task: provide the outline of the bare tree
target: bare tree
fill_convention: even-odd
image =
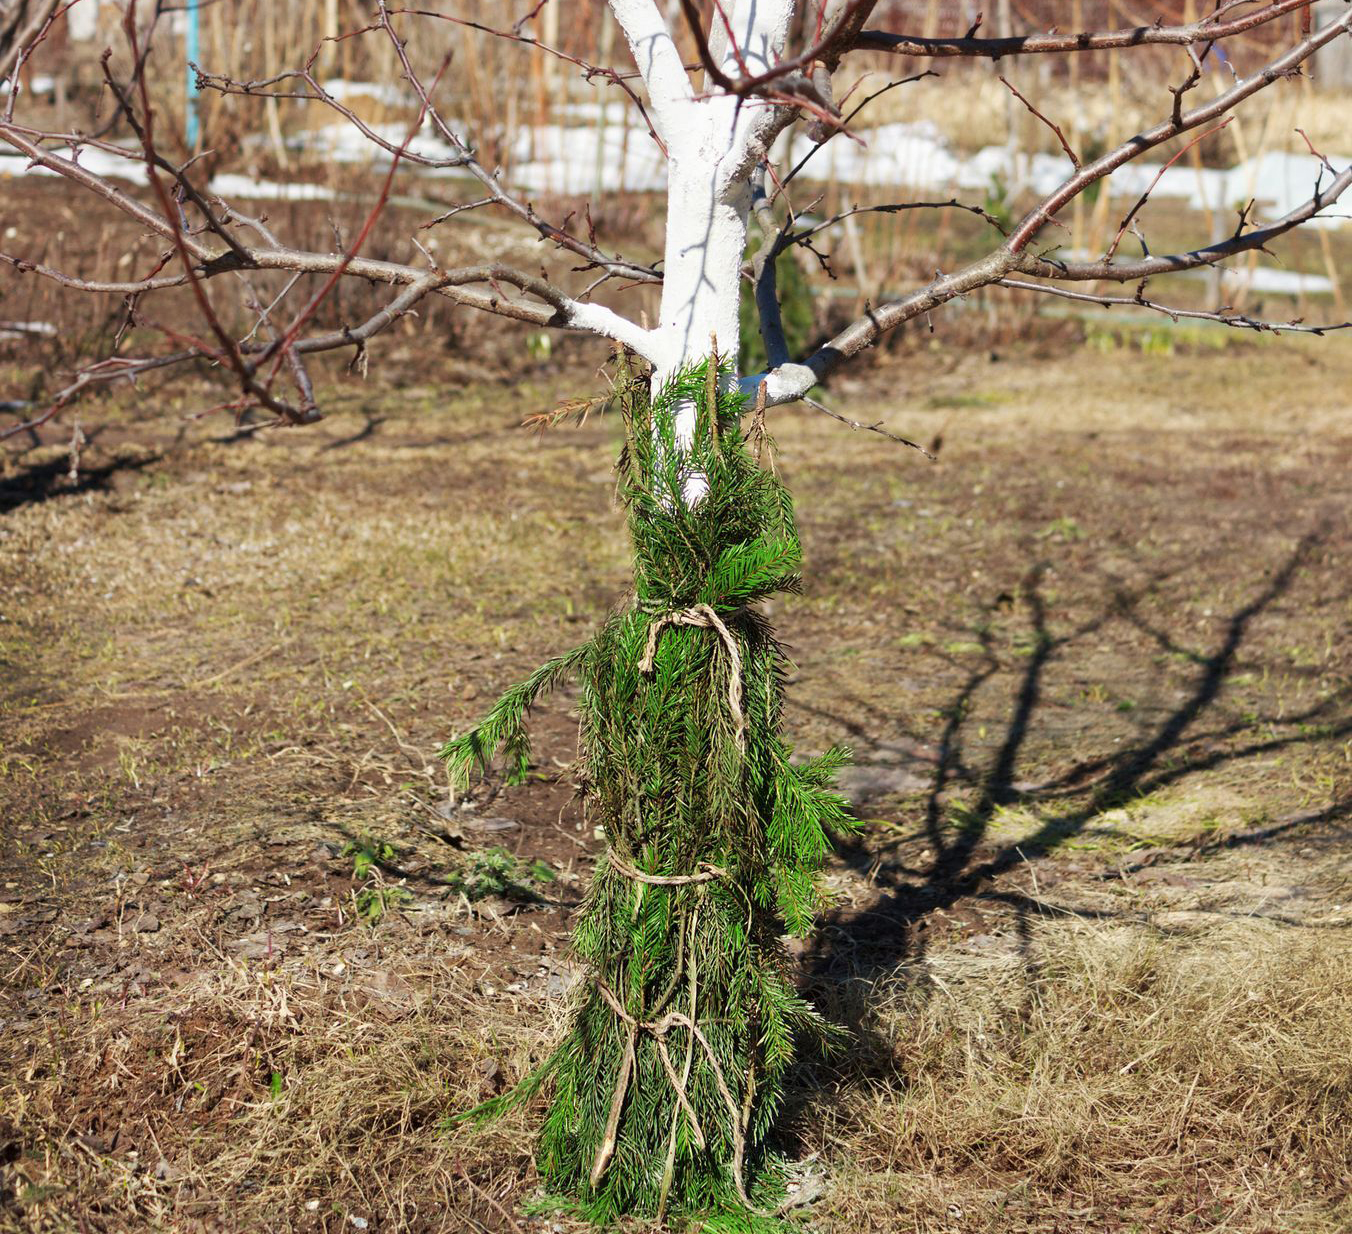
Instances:
[[[1219,0],[1198,20],[1086,31],[985,35],[980,18],[960,37],[924,37],[878,25],[890,9],[874,0],[607,0],[631,56],[626,64],[591,64],[536,33],[550,0],[522,4],[519,16],[481,22],[379,0],[362,35],[386,42],[417,102],[417,118],[402,143],[371,125],[319,80],[314,60],[247,82],[200,69],[200,88],[238,97],[305,99],[333,110],[390,160],[360,230],[336,252],[300,247],[213,190],[193,159],[170,157],[152,99],[154,24],[128,0],[123,28],[130,60],[121,75],[105,60],[106,87],[129,143],[37,127],[15,112],[21,63],[49,32],[54,5],[6,5],[31,17],[9,58],[10,89],[0,140],[163,242],[153,271],[97,281],[14,253],[0,256],[14,271],[128,303],[128,319],[164,338],[162,349],[110,355],[81,369],[47,404],[3,435],[40,426],[92,387],[202,362],[233,373],[236,411],[265,408],[277,425],[310,423],[321,415],[305,362],[320,351],[354,352],[432,297],[540,327],[603,336],[647,367],[623,387],[631,428],[627,476],[639,596],[586,645],[544,668],[447,750],[458,773],[504,749],[522,766],[528,754],[522,715],[540,691],[568,673],[581,676],[586,703],[582,787],[609,840],[576,942],[589,974],[566,1040],[518,1095],[555,1085],[540,1161],[547,1179],[601,1218],[623,1210],[773,1209],[778,1203],[767,1147],[794,1038],[821,1026],[789,985],[780,935],[810,929],[814,871],[831,828],[849,825],[829,785],[837,757],[798,767],[777,733],[781,658],[755,600],[795,580],[798,544],[779,488],[747,463],[740,417],[797,400],[888,333],[982,288],[1000,288],[1266,331],[1324,332],[1349,322],[1266,321],[1220,305],[1182,308],[1156,296],[1155,281],[1263,249],[1331,208],[1352,183],[1352,171],[1321,156],[1306,201],[1260,224],[1244,206],[1229,235],[1181,252],[1151,253],[1140,225],[1154,183],[1125,212],[1111,244],[1094,259],[1061,255],[1051,234],[1075,200],[1153,151],[1190,149],[1247,103],[1352,31],[1352,6],[1315,30],[1309,0]],[[1178,77],[1160,96],[1158,121],[1091,159],[1073,147],[1062,126],[1013,85],[1012,96],[1052,133],[1068,161],[1067,175],[1007,225],[974,202],[901,200],[810,220],[792,208],[790,190],[808,160],[830,142],[855,141],[838,86],[860,53],[932,62],[1080,56],[1174,48]],[[665,251],[657,263],[626,256],[567,220],[550,219],[477,153],[474,138],[438,105],[440,84],[465,26],[544,51],[624,92],[667,159]],[[979,216],[991,229],[985,254],[875,304],[806,356],[789,353],[777,284],[778,261],[852,213],[957,209]],[[379,228],[399,169],[452,167],[475,182],[475,194],[424,225],[448,226],[474,212],[497,211],[564,256],[590,281],[574,292],[546,274],[493,260],[447,269],[413,233],[407,261],[373,260],[362,251]],[[319,330],[315,315],[340,279],[389,289],[381,307],[353,326]],[[1206,69],[1234,39],[1280,31],[1263,63],[1212,93],[1198,91]],[[768,369],[737,375],[740,294],[752,286]],[[661,287],[654,324],[599,303],[639,284]],[[177,287],[192,291],[200,325],[166,324],[152,313],[155,297]],[[143,166],[148,194],[81,163],[91,151]],[[235,282],[252,324],[233,331],[218,306],[217,284]],[[791,166],[774,156],[777,140],[796,125],[808,132],[810,149]],[[421,72],[409,48],[416,29],[419,49],[444,48],[439,72]],[[445,153],[427,154],[412,138],[429,130]]]
[[[408,53],[411,26],[420,21],[447,45],[443,72],[452,61],[457,23],[542,47],[530,30],[544,4],[502,28],[378,2],[369,31],[388,40],[422,109],[406,143],[390,141],[324,88],[310,63],[249,82],[200,73],[202,88],[235,95],[313,100],[334,110],[393,160],[385,191],[373,200],[368,221],[346,252],[318,252],[295,245],[211,190],[191,164],[166,156],[147,87],[152,31],[131,0],[123,24],[134,65],[123,81],[106,68],[108,90],[137,141],[134,148],[88,134],[42,130],[15,117],[19,69],[64,10],[53,3],[12,0],[0,13],[18,35],[7,57],[15,85],[0,121],[0,139],[41,167],[64,177],[172,245],[172,260],[141,279],[91,280],[6,252],[0,258],[13,268],[93,293],[134,297],[138,320],[150,324],[149,296],[173,287],[192,287],[210,337],[170,339],[180,345],[154,356],[116,356],[81,372],[36,419],[45,420],[91,385],[203,360],[235,371],[243,405],[265,406],[284,424],[317,418],[303,357],[317,352],[359,348],[430,296],[537,326],[598,334],[620,344],[653,366],[655,385],[709,351],[712,337],[723,357],[737,354],[740,286],[753,280],[770,370],[740,377],[745,393],[764,385],[766,405],[791,402],[890,331],[980,288],[996,286],[1085,299],[1066,284],[1113,282],[1136,285],[1131,297],[1089,296],[1096,303],[1130,302],[1165,314],[1177,311],[1147,294],[1149,281],[1259,250],[1333,206],[1352,180],[1352,169],[1325,164],[1305,203],[1260,227],[1242,211],[1231,236],[1186,252],[1123,258],[1117,250],[1149,194],[1136,203],[1110,249],[1094,262],[1061,260],[1047,236],[1067,206],[1119,169],[1174,141],[1205,135],[1258,93],[1300,72],[1317,52],[1348,33],[1352,13],[1310,30],[1216,97],[1189,106],[1206,62],[1226,41],[1311,10],[1311,0],[1225,0],[1196,22],[1110,30],[985,38],[978,21],[964,38],[927,38],[869,27],[878,0],[715,0],[708,18],[694,0],[679,0],[677,20],[664,16],[655,0],[607,0],[630,48],[646,99],[624,67],[592,64],[550,47],[586,75],[613,81],[641,110],[669,165],[665,256],[659,264],[630,259],[542,214],[477,155],[472,137],[443,114],[436,101],[438,81],[416,71]],[[938,59],[1068,55],[1153,46],[1179,47],[1189,67],[1162,101],[1160,121],[1090,161],[1082,162],[1060,128],[1023,100],[1054,132],[1074,165],[1073,173],[993,241],[987,255],[874,307],[808,356],[789,356],[775,296],[777,259],[839,220],[800,225],[785,192],[801,166],[767,188],[767,155],[779,134],[804,122],[819,146],[849,137],[847,121],[833,101],[832,76],[857,51]],[[480,209],[504,212],[596,274],[586,291],[575,296],[536,273],[493,262],[445,270],[427,255],[416,234],[408,242],[421,257],[406,263],[365,259],[360,252],[380,219],[395,170],[400,167],[462,169],[481,185],[481,193],[436,221],[441,225]],[[215,280],[256,271],[322,277],[318,288],[298,277],[243,339],[224,332],[206,288]],[[342,331],[311,332],[315,311],[340,278],[387,286],[393,292],[380,312]],[[661,285],[660,319],[650,328],[595,302],[598,290],[614,283]],[[152,192],[148,202],[112,177],[80,166],[81,149],[144,163]],[[1249,329],[1321,329],[1305,323],[1261,322],[1220,307],[1186,314]],[[409,148],[419,127],[429,128],[452,153],[431,158]],[[950,209],[961,202],[900,202],[870,210]],[[752,220],[765,238],[751,267],[743,261]],[[795,15],[805,36],[803,47],[785,47]],[[681,43],[694,47],[698,64],[684,63]]]

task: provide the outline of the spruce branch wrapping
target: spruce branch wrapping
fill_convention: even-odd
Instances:
[[[798,587],[801,552],[788,492],[748,451],[740,423],[746,404],[712,359],[678,373],[650,398],[647,377],[625,368],[616,389],[627,432],[619,467],[634,556],[634,595],[585,644],[549,662],[501,698],[477,727],[449,742],[441,753],[458,785],[503,754],[510,779],[522,779],[529,765],[528,709],[565,678],[577,681],[581,722],[579,776],[586,816],[600,824],[608,844],[578,916],[572,947],[588,977],[576,989],[565,1035],[547,1059],[513,1091],[470,1113],[489,1116],[548,1087],[550,1098],[536,1157],[547,1188],[574,1200],[582,1216],[603,1224],[625,1213],[701,1215],[727,1211],[758,1219],[775,1209],[783,1188],[772,1138],[788,1068],[804,1045],[836,1043],[841,1035],[795,990],[783,936],[808,934],[823,901],[816,875],[835,836],[856,826],[832,780],[849,755],[839,748],[800,764],[779,732],[787,659],[757,602]],[[696,439],[683,451],[674,446],[677,409],[698,407]],[[670,499],[692,471],[708,479],[708,493],[694,507]]]

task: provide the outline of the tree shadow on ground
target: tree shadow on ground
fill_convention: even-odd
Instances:
[[[113,478],[119,474],[140,472],[165,457],[161,452],[130,458],[119,458],[93,466],[82,464],[73,469],[68,455],[21,467],[13,475],[0,479],[0,514],[8,513],[26,506],[39,504],[55,498],[107,490]],[[99,437],[98,430],[91,430],[86,439],[86,445],[92,445]]]
[[[1247,601],[1231,612],[1211,653],[1191,653],[1141,615],[1139,602],[1151,587],[1116,591],[1102,611],[1065,633],[1054,633],[1038,567],[1028,574],[1021,589],[1033,634],[1032,649],[1016,683],[1008,719],[991,752],[977,765],[965,755],[973,699],[1002,670],[990,632],[982,632],[983,659],[959,685],[947,709],[918,828],[879,844],[877,833],[847,840],[838,850],[842,859],[877,890],[875,900],[862,909],[830,914],[802,961],[808,994],[857,1035],[865,1055],[890,1053],[884,1042],[870,1042],[868,992],[877,980],[924,960],[931,917],[964,901],[1012,910],[1025,964],[1034,967],[1030,919],[1046,906],[1000,878],[1073,840],[1101,815],[1203,771],[1319,740],[1346,738],[1352,731],[1346,686],[1298,712],[1233,720],[1221,715],[1207,724],[1255,621],[1289,591],[1300,569],[1329,536],[1322,525],[1305,536]],[[1053,660],[1114,620],[1125,621],[1170,653],[1196,666],[1182,697],[1122,748],[1078,763],[1038,784],[1023,783],[1018,777],[1033,723],[1043,702],[1047,670]],[[1210,839],[1201,846],[1205,851],[1263,844],[1295,831],[1352,817],[1352,797],[1327,807]],[[1033,834],[1008,843],[992,843],[991,828],[1002,810],[1014,806],[1037,821]],[[832,715],[831,721],[859,736],[897,724],[874,708],[863,724]],[[907,863],[902,848],[927,847],[921,862]],[[1267,735],[1242,738],[1264,728]]]

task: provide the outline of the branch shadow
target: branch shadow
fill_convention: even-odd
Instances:
[[[892,1049],[870,1031],[870,994],[878,980],[924,962],[931,924],[963,899],[1013,909],[1016,938],[1024,964],[1035,967],[1031,933],[1032,915],[1049,906],[996,880],[1072,841],[1104,813],[1207,769],[1321,739],[1352,736],[1347,686],[1294,713],[1229,722],[1223,716],[1202,730],[1235,667],[1255,620],[1288,593],[1299,571],[1330,534],[1322,524],[1303,537],[1259,589],[1229,614],[1219,640],[1208,654],[1184,653],[1177,642],[1145,621],[1137,608],[1158,578],[1129,593],[1117,588],[1101,612],[1065,633],[1054,633],[1040,565],[1028,572],[1021,590],[1033,636],[1032,648],[1013,690],[1008,720],[991,753],[976,768],[964,752],[972,700],[1002,668],[989,629],[979,633],[983,657],[956,689],[947,708],[918,827],[879,848],[877,838],[855,837],[838,846],[839,858],[876,888],[876,899],[864,908],[830,914],[800,961],[807,994],[855,1035],[861,1058],[884,1064]],[[1043,702],[1048,667],[1056,657],[1112,621],[1125,621],[1196,668],[1183,696],[1122,749],[1072,766],[1070,770],[1036,785],[1021,784],[1017,777],[1034,720]],[[1210,840],[1184,855],[1270,843],[1299,830],[1352,818],[1352,796],[1328,806]],[[1033,813],[1039,824],[1033,834],[1014,842],[991,844],[990,828],[1003,808],[1016,804]],[[896,722],[858,698],[854,717],[830,717],[857,737]],[[887,859],[888,852],[923,837],[929,848],[924,865]],[[1183,747],[1235,738],[1262,726],[1270,720],[1266,736],[1198,754]],[[799,1092],[802,1100],[825,1079],[808,1063]],[[958,788],[975,791],[969,803],[952,800]],[[1120,913],[1075,911],[1083,917],[1121,917]]]
[[[69,456],[65,455],[43,462],[24,466],[11,475],[0,479],[0,514],[6,514],[27,506],[38,505],[56,498],[106,490],[114,477],[121,473],[139,472],[163,459],[165,454],[159,452],[134,458],[118,459],[94,466],[81,463],[72,479]],[[85,443],[91,446],[99,437],[99,430],[90,430]]]

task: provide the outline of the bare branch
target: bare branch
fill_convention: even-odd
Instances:
[[[1171,26],[1159,24],[1106,31],[1063,34],[1054,33],[1001,37],[928,38],[871,30],[862,31],[852,43],[852,50],[878,51],[918,57],[971,57],[997,59],[1013,55],[1071,53],[1130,48],[1152,45],[1188,46],[1219,41],[1251,31],[1290,13],[1309,9],[1315,0],[1276,0],[1259,11],[1223,20],[1221,13],[1213,13],[1195,22]],[[1223,12],[1236,6],[1225,5]]]
[[[1062,281],[1081,281],[1108,280],[1127,282],[1213,265],[1241,253],[1264,249],[1268,243],[1310,220],[1336,202],[1352,183],[1352,165],[1349,165],[1325,187],[1319,189],[1304,203],[1271,224],[1186,253],[1163,256],[1149,256],[1133,261],[1109,259],[1093,262],[1067,262],[1054,258],[1023,254],[1012,268],[1024,273]]]
[[[847,130],[851,121],[876,99],[901,86],[914,83],[928,77],[938,77],[937,73],[927,70],[920,73],[892,81],[866,97],[848,113],[842,116],[838,124],[825,132],[818,132],[809,129],[809,137],[815,142],[808,151],[780,180],[774,196],[778,197],[792,180],[799,174],[814,155],[838,132]]]
[[[1002,74],[998,79],[1023,106],[1037,119],[1054,134],[1062,150],[1066,155],[1074,168],[1079,169],[1082,161],[1069,144],[1061,126],[1051,120],[1041,111]]]
[[[487,189],[487,197],[471,206],[458,207],[435,221],[443,221],[460,210],[485,205],[499,205],[534,229],[540,236],[612,275],[634,282],[657,283],[662,281],[655,268],[604,252],[596,244],[583,241],[543,218],[534,207],[505,188],[497,175],[481,165],[469,143],[442,116],[408,58],[404,41],[397,33],[390,19],[400,15],[435,18],[481,29],[490,34],[551,49],[516,34],[426,10],[407,8],[394,9],[383,3],[379,6],[376,23],[365,30],[383,32],[398,55],[405,78],[438,134],[456,152],[449,157],[435,157],[405,148],[401,160],[430,168],[464,168]],[[198,70],[198,87],[236,96],[261,98],[276,97],[319,102],[344,118],[367,140],[393,156],[400,148],[324,88],[312,72],[313,53],[305,68],[282,71],[264,79],[242,81]],[[603,76],[619,84],[641,108],[638,98],[618,73],[557,52],[583,68],[586,74]],[[269,93],[267,87],[291,81],[301,82],[305,89],[283,94]]]
[[[401,15],[422,16],[445,21],[482,32],[492,36],[538,49],[546,54],[579,67],[585,80],[589,82],[597,78],[608,81],[622,90],[639,113],[654,141],[665,154],[667,148],[657,131],[639,94],[628,83],[633,74],[621,73],[613,68],[592,63],[564,50],[545,43],[534,36],[522,33],[524,27],[549,0],[539,0],[535,10],[518,20],[511,29],[503,29],[450,14],[427,10],[406,8],[389,10],[390,16]]]
[[[186,350],[168,355],[139,360],[116,357],[101,361],[82,370],[71,383],[57,393],[44,411],[35,417],[0,431],[0,441],[34,430],[50,421],[58,412],[71,403],[86,389],[96,385],[125,380],[132,382],[143,373],[175,366],[203,358],[198,351]]]
[[[186,274],[172,275],[125,281],[105,281],[85,279],[70,275],[43,263],[31,261],[11,254],[0,253],[0,261],[11,266],[19,273],[34,273],[68,288],[85,292],[127,295],[154,291],[185,285],[188,279]]]
[[[786,230],[780,248],[802,243],[850,217],[869,214],[896,214],[916,210],[938,210],[953,209],[975,215],[1004,235],[1005,229],[997,218],[981,207],[952,198],[944,200],[932,200],[849,207],[815,223],[810,227],[796,231]]]
[[[153,127],[154,117],[144,72],[145,60],[138,46],[136,0],[129,0],[123,19],[123,30],[137,68],[133,80],[140,100],[141,116],[138,121],[129,96],[118,88],[107,68],[107,55],[104,59],[105,74],[141,143],[151,187],[159,201],[164,221],[168,226],[201,315],[221,345],[222,351],[214,354],[201,342],[159,325],[159,329],[177,342],[188,341],[198,350],[223,362],[236,373],[245,394],[290,423],[306,423],[318,418],[318,411],[297,409],[272,394],[269,383],[260,383],[256,378],[256,369],[245,362],[234,341],[217,316],[201,280],[194,270],[194,252],[188,245],[186,227],[179,226],[174,205],[160,177],[159,160],[155,149]],[[238,252],[231,254],[238,261]]]
[[[13,102],[18,93],[18,73],[36,48],[46,37],[62,0],[40,0],[28,22],[20,29],[0,32],[0,79],[8,79],[10,87],[10,102],[8,106],[12,112]],[[17,16],[22,18],[22,9]]]
[[[385,32],[399,59],[404,75],[416,93],[428,118],[444,139],[464,157],[464,166],[482,185],[495,202],[535,229],[541,236],[584,258],[591,266],[634,282],[660,283],[662,277],[651,267],[606,254],[595,245],[581,240],[543,219],[529,203],[522,201],[503,188],[497,176],[489,172],[474,156],[469,146],[444,119],[409,61],[404,40],[399,37],[390,19],[391,13],[385,0],[379,0],[379,29]],[[636,8],[651,7],[651,0],[624,0]],[[687,93],[690,84],[680,69]]]
[[[219,345],[214,347],[141,315],[138,320],[181,344],[167,365],[199,357],[234,369],[249,397],[291,421],[313,419],[313,392],[299,356],[311,352],[358,345],[411,310],[426,295],[436,293],[462,305],[533,324],[603,334],[653,361],[656,350],[651,334],[602,306],[575,301],[544,279],[496,263],[447,271],[359,257],[357,252],[386,202],[399,159],[421,124],[421,114],[391,165],[384,186],[356,241],[344,253],[320,253],[286,247],[263,223],[222,202],[215,206],[194,186],[186,168],[167,161],[156,149],[144,73],[146,58],[137,44],[132,4],[123,25],[136,67],[132,88],[141,94],[138,108],[130,91],[109,76],[109,86],[142,145],[141,158],[161,208],[158,212],[78,162],[82,138],[69,134],[75,157],[57,155],[45,146],[54,136],[6,121],[0,123],[0,138],[39,164],[107,200],[136,223],[171,241],[183,259],[182,274],[162,277],[157,270],[137,281],[79,279],[51,266],[6,254],[0,258],[21,272],[33,272],[76,290],[136,296],[170,287],[189,285]],[[243,340],[235,341],[221,324],[204,290],[205,282],[223,273],[238,273],[252,268],[324,276],[322,285],[285,329],[272,330],[271,315],[286,293],[264,310],[251,290],[249,300],[258,320]],[[330,289],[345,275],[404,287],[398,296],[359,327],[307,338],[301,332]],[[539,231],[613,271],[645,281],[659,277],[651,269],[610,261],[592,244],[576,241],[537,219],[532,209],[509,197],[460,142],[461,159],[492,188],[492,200],[533,221]],[[142,362],[119,359],[86,370],[43,416],[48,418],[90,385],[163,366],[159,359]],[[220,251],[194,231],[159,179],[162,171],[173,178],[184,201],[197,210],[225,249]],[[303,398],[299,411],[276,398],[269,390],[280,363],[289,369]],[[383,29],[394,42],[425,109],[431,109],[430,92],[413,74],[382,5]],[[243,244],[229,228],[232,223],[255,230],[263,243],[253,247]],[[308,68],[296,75],[323,97]],[[97,146],[130,158],[130,152],[98,141]],[[264,341],[248,341],[262,328],[271,336]],[[504,294],[504,286],[520,291],[520,296]],[[262,368],[271,363],[271,373],[262,380]]]
[[[951,274],[941,274],[925,286],[866,313],[815,352],[804,364],[782,364],[765,376],[770,404],[792,401],[849,357],[873,345],[882,334],[947,302],[1018,272],[1053,279],[1113,279],[1122,281],[1210,265],[1241,252],[1255,249],[1328,208],[1352,182],[1352,166],[1346,169],[1305,203],[1272,225],[1187,254],[1146,258],[1133,262],[1066,263],[1025,253],[1030,240],[1074,197],[1144,151],[1222,116],[1247,98],[1293,72],[1319,48],[1352,30],[1352,11],[1307,38],[1212,101],[1139,135],[1079,170],[1024,217],[1001,248]],[[746,381],[761,381],[761,374]]]
[[[1093,162],[1083,166],[1022,219],[1011,234],[1007,247],[1014,253],[1021,251],[1059,210],[1091,185],[1150,149],[1223,116],[1245,100],[1282,78],[1292,75],[1317,50],[1352,29],[1352,11],[1306,39],[1212,100],[1185,113],[1179,112],[1152,128],[1136,135]]]
[[[1310,325],[1299,318],[1284,322],[1256,319],[1224,307],[1214,310],[1188,309],[1156,302],[1145,297],[1142,289],[1134,296],[1103,296],[1074,291],[1050,284],[1005,278],[994,284],[1011,289],[1050,295],[1060,298],[1104,307],[1131,306],[1166,315],[1175,321],[1183,319],[1214,322],[1229,327],[1276,334],[1285,333],[1309,333],[1317,336],[1352,328],[1352,321]]]
[[[826,415],[853,430],[871,432],[879,435],[891,441],[918,451],[931,461],[937,461],[935,455],[915,442],[892,432],[881,422],[865,423],[850,418],[832,410],[815,399],[805,395],[802,401],[812,409]]]
[[[32,162],[69,179],[108,201],[145,227],[172,241],[178,233],[176,228],[161,215],[114,185],[106,178],[98,175],[81,166],[77,161],[57,155],[38,144],[28,130],[7,121],[0,121],[0,139],[27,155]],[[191,236],[183,236],[183,242],[199,261],[207,261],[212,255],[212,250]]]
[[[741,98],[776,93],[771,88],[779,81],[778,91],[783,98],[785,79],[795,79],[790,92],[827,110],[828,115],[836,113],[829,98],[822,97],[804,72],[820,61],[829,69],[834,69],[840,57],[858,35],[859,30],[876,5],[877,0],[837,0],[832,6],[834,14],[823,34],[811,45],[795,56],[784,58],[760,73],[752,74],[744,70],[742,76],[736,79],[729,77],[712,52],[701,26],[698,11],[690,0],[681,0],[682,8],[694,36],[701,62],[712,81],[728,94]]]

